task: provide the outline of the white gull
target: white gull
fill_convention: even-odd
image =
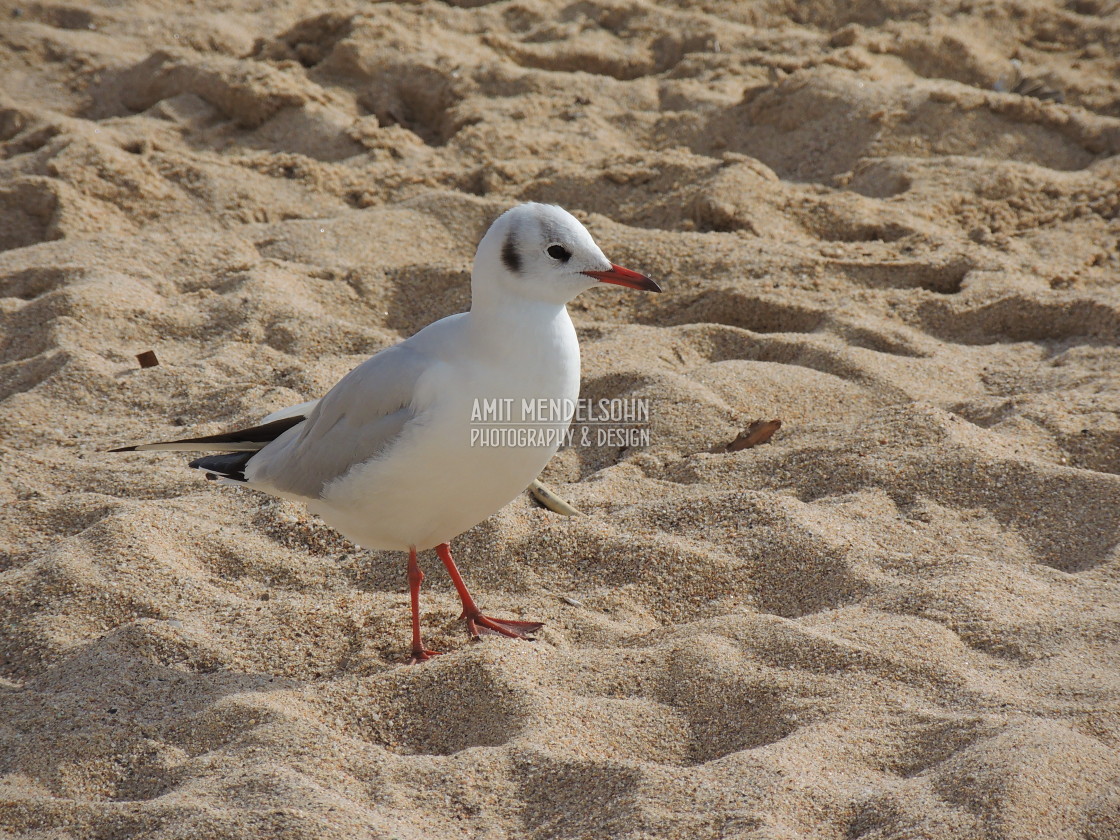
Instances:
[[[522,638],[541,627],[541,623],[496,619],[483,615],[467,590],[451,556],[449,541],[488,517],[526,490],[560,446],[581,386],[578,338],[565,305],[580,293],[602,282],[648,291],[661,291],[652,279],[609,262],[580,221],[558,206],[529,203],[509,209],[492,224],[478,247],[472,271],[472,309],[438,320],[403,342],[380,351],[346,375],[321,399],[272,414],[262,425],[221,435],[128,447],[119,450],[219,451],[190,463],[213,478],[300,502],[353,542],[368,549],[407,551],[412,614],[411,663],[426,660],[435,654],[421,643],[418,590],[424,576],[417,563],[416,552],[435,548],[456,587],[471,637],[487,632]],[[524,401],[539,401],[553,410],[526,427],[524,445],[481,446],[470,434],[479,427],[479,406],[511,406],[511,415],[491,418],[497,426],[518,426]]]

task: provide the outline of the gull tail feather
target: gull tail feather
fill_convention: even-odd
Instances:
[[[225,454],[206,456],[195,460],[189,463],[189,467],[206,471],[206,478],[212,480],[221,480],[225,483],[241,483],[246,481],[245,468],[248,462],[256,452],[236,452]]]

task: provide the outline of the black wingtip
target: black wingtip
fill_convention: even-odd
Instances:
[[[301,423],[306,419],[304,415],[283,418],[261,425],[228,433],[170,441],[161,441],[160,444],[219,444],[226,443],[237,444],[258,443],[263,445],[274,440],[290,428]],[[123,452],[136,451],[142,446],[148,446],[152,444],[142,444],[107,450],[111,452]],[[165,450],[168,451],[189,451],[185,446],[178,450]]]

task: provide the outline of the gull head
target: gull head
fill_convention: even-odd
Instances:
[[[615,284],[634,289],[660,292],[657,282],[641,274],[611,263],[596,244],[588,231],[574,216],[558,206],[527,202],[514,207],[495,220],[478,246],[472,274],[472,290],[475,301],[497,298],[538,301],[560,305],[565,304],[587,289],[601,283]]]

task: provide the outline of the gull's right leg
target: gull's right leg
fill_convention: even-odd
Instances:
[[[498,619],[483,615],[467,589],[452,557],[448,543],[442,543],[436,547],[437,554],[445,566],[460,597],[463,608],[461,619],[465,620],[472,638],[477,640],[482,634],[492,634],[531,640],[528,635],[545,626],[541,622],[506,619]]]

